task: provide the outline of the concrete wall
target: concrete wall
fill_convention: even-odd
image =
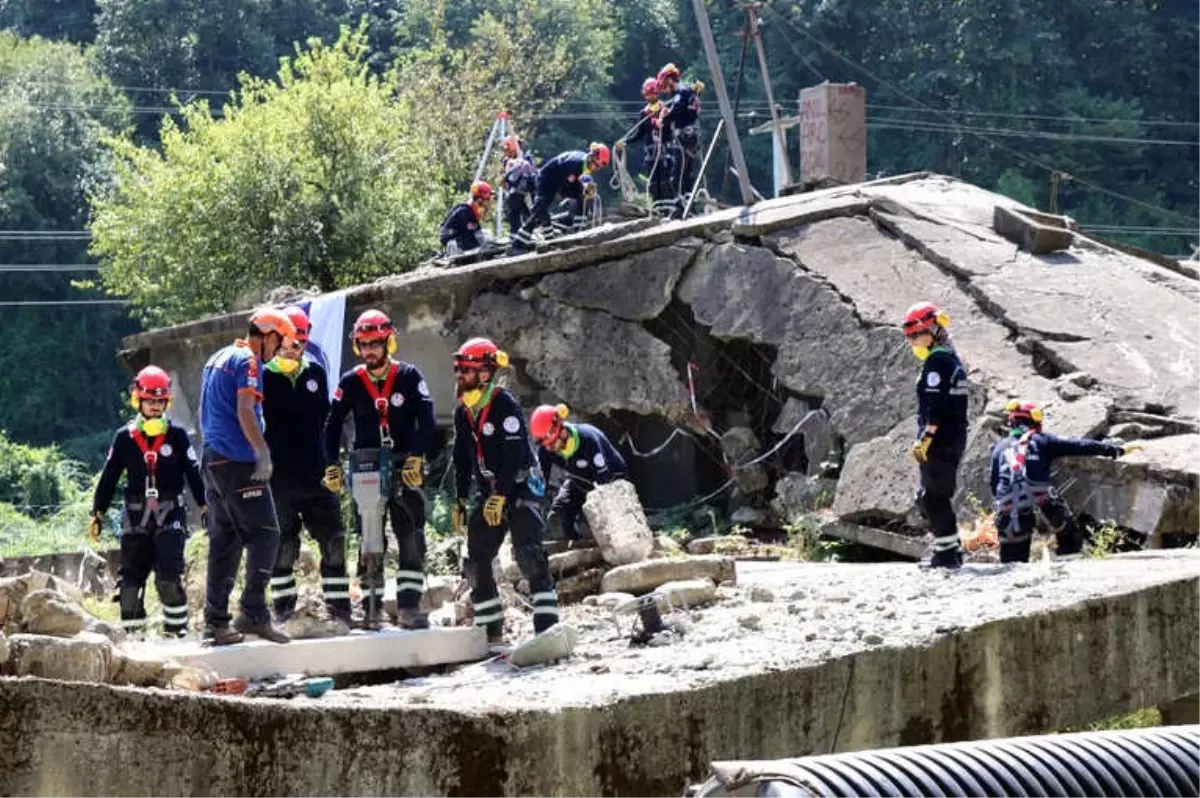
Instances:
[[[0,679],[0,794],[485,795],[672,795],[704,776],[715,759],[766,759],[873,747],[1037,733],[1143,707],[1164,704],[1198,692],[1200,610],[1196,580],[1188,577],[1133,593],[1090,600],[1060,611],[1003,620],[941,637],[929,647],[876,649],[809,667],[717,682],[703,689],[628,699],[609,705],[556,710],[466,713],[413,706],[395,710],[316,703],[231,699],[29,679]]]

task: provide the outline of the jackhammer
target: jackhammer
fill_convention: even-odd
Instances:
[[[391,491],[391,471],[390,450],[372,448],[352,451],[350,461],[350,487],[360,524],[360,571],[363,575],[365,626],[370,629],[379,628],[384,590],[384,523]]]

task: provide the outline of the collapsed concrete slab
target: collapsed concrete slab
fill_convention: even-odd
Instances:
[[[1147,706],[1165,705],[1200,691],[1200,610],[1196,585],[1200,562],[1194,553],[1155,553],[1042,566],[972,567],[954,575],[928,574],[910,565],[846,566],[786,565],[745,572],[741,578],[788,599],[797,610],[771,614],[769,604],[756,604],[761,632],[737,624],[742,606],[705,608],[692,633],[668,647],[635,649],[611,641],[611,629],[582,630],[575,657],[565,664],[521,673],[497,661],[395,685],[336,690],[319,699],[244,699],[29,679],[0,679],[0,792],[5,794],[590,795],[672,795],[704,776],[712,760],[767,758],[1044,732]],[[404,757],[380,741],[404,739]]]

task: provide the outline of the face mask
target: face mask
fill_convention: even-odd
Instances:
[[[482,398],[484,391],[477,388],[465,391],[461,395],[461,399],[463,403],[469,407],[473,408],[478,405]]]
[[[577,433],[573,430],[571,430],[568,439],[562,448],[561,453],[564,458],[568,458],[572,456],[579,447],[579,438]]]
[[[155,437],[164,434],[167,429],[167,422],[163,417],[149,419],[144,417],[139,417],[138,427],[146,436]]]
[[[301,364],[299,360],[281,357],[276,357],[274,360],[275,367],[282,373],[286,375],[292,374],[299,370]]]
[[[915,345],[909,345],[914,356],[920,361],[926,360],[931,350],[927,347]]]

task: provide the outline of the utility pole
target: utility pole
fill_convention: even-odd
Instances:
[[[736,125],[736,120],[728,98],[705,5],[703,0],[693,0],[693,7],[718,99],[737,173],[744,206],[748,206],[754,204],[754,196]]]
[[[781,127],[777,107],[774,100],[772,86],[765,54],[761,30],[762,24],[755,12],[762,6],[762,2],[746,2],[742,7],[748,18],[747,30],[753,35],[772,122],[773,145],[782,157],[783,181],[784,186],[792,183],[792,178],[785,134]]]

